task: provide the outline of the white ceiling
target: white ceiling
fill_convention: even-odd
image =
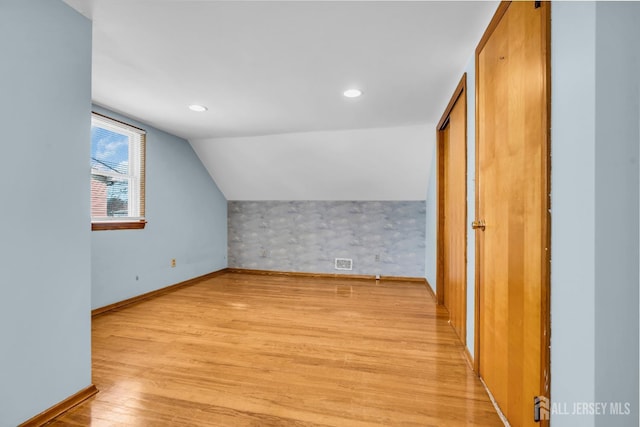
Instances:
[[[231,145],[228,138],[356,129],[400,127],[436,123],[499,2],[349,1],[296,1],[64,0],[93,20],[93,99],[95,103],[194,142],[225,138],[224,148]],[[220,183],[231,180],[212,173],[225,195],[250,193],[249,188],[230,188]],[[351,172],[328,159],[327,169],[347,180]],[[346,99],[340,94],[349,87],[359,87],[365,94],[359,99]],[[217,162],[200,149],[197,153],[210,172]],[[203,113],[190,112],[186,106],[194,103],[206,105],[210,110]],[[376,181],[372,173],[362,189]],[[419,175],[428,175],[428,165],[422,166]],[[311,191],[307,199],[321,198]],[[290,145],[301,139],[289,137]],[[280,162],[297,160],[286,156]],[[270,136],[265,142],[272,145],[274,139]],[[350,143],[344,140],[345,150],[349,150]],[[395,175],[403,175],[407,171],[397,170]],[[403,141],[386,141],[393,145]]]

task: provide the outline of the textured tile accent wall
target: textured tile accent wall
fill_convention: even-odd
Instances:
[[[228,201],[228,255],[229,267],[298,272],[332,273],[420,277],[424,277],[425,265],[425,201]],[[353,258],[353,271],[334,270],[334,258]]]

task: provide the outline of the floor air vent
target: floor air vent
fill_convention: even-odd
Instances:
[[[353,265],[352,259],[340,258],[335,258],[335,269],[338,270],[352,270],[352,263]]]

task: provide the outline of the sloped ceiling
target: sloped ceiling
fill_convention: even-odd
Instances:
[[[428,124],[402,127],[298,133],[253,137],[223,138],[192,140],[191,143],[199,157],[207,160],[205,164],[213,178],[224,191],[228,200],[309,200],[312,194],[314,200],[425,200],[428,178],[427,172],[431,163],[433,127]]]
[[[93,102],[189,140],[227,198],[278,199],[389,199],[388,188],[411,188],[410,194],[400,193],[404,199],[424,199],[430,159],[424,154],[432,151],[434,127],[498,2],[298,1],[65,0],[93,20]],[[301,171],[290,164],[304,164],[312,158],[322,163],[326,179]],[[353,170],[358,158],[364,164],[386,165],[385,185],[380,185],[380,168]],[[352,86],[364,91],[362,98],[346,99],[341,93]],[[253,157],[268,160],[270,170],[282,171],[277,175],[259,169]],[[206,113],[192,113],[186,106],[196,103],[209,107]],[[371,149],[363,149],[359,130],[366,130]],[[280,191],[258,191],[261,179]],[[423,134],[425,147],[415,148],[416,131]],[[424,185],[405,186],[409,179],[423,179]],[[342,156],[323,155],[339,146]],[[406,162],[401,159],[409,154],[423,161]],[[351,182],[349,196],[343,194],[344,183]],[[244,152],[238,147],[253,147],[251,152]],[[304,191],[293,190],[292,183]]]

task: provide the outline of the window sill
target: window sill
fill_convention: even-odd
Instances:
[[[92,222],[91,227],[92,231],[118,230],[143,229],[145,228],[147,221],[145,220],[137,220],[135,221],[114,221],[96,222]]]

